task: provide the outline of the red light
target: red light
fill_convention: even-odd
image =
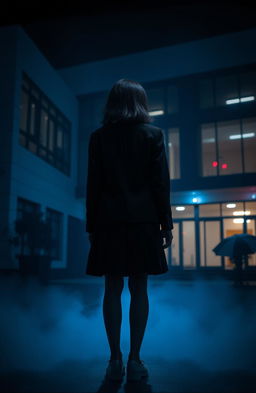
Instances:
[[[213,167],[217,167],[218,166],[218,162],[217,161],[213,161],[212,164]]]
[[[222,165],[222,169],[226,169],[227,168],[227,164],[225,163],[223,164]]]

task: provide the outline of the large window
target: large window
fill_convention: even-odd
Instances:
[[[199,205],[200,234],[200,252],[201,266],[221,266],[221,257],[216,255],[212,250],[221,240],[220,231],[222,222],[223,230],[223,239],[233,235],[245,232],[255,236],[256,232],[256,202],[250,201],[241,202],[233,201],[228,202],[212,204]],[[224,259],[224,269],[233,269],[233,263],[229,257],[225,256]],[[248,263],[249,266],[256,266],[256,258],[255,253],[249,256]]]
[[[62,259],[61,251],[62,249],[62,237],[63,217],[63,213],[57,211],[49,208],[47,208],[46,213],[49,220],[51,224],[51,234],[52,232],[51,246],[50,255],[53,259],[60,260]]]
[[[199,82],[200,96],[200,105],[201,109],[206,108],[227,106],[231,106],[239,104],[244,107],[247,103],[251,102],[256,100],[256,71],[252,71],[244,72],[239,72],[226,75],[219,75],[215,77],[206,77],[202,78]]]
[[[158,118],[158,117],[167,114],[175,114],[179,111],[179,107],[178,88],[176,85],[166,82],[160,87],[151,87],[145,88],[148,99],[149,111],[151,116]]]
[[[38,204],[29,200],[19,197],[18,196],[17,203],[17,220],[22,220],[20,221],[26,220],[26,215],[28,214],[30,215],[34,213],[40,213],[40,204]],[[30,255],[31,251],[30,247],[29,246],[29,241],[27,233],[24,233],[24,235],[22,238],[21,246],[21,250],[20,251],[22,255]]]
[[[70,175],[71,129],[71,123],[55,106],[24,72],[23,77],[20,101],[20,126],[19,141],[22,146],[46,161],[64,173]]]
[[[202,159],[202,176],[210,176],[234,174],[239,173],[256,172],[256,157],[255,153],[256,149],[256,117],[252,117],[250,118],[244,118],[240,120],[234,120],[205,123],[201,125],[201,137]]]
[[[168,131],[168,144],[169,158],[169,162],[170,178],[172,179],[176,179],[180,178],[180,145],[179,132],[179,128],[177,127],[173,127],[175,128],[169,128]]]

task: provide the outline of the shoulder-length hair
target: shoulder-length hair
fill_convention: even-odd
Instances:
[[[103,119],[102,121],[103,125],[119,123],[120,122],[141,122],[150,123],[152,120],[148,112],[148,101],[146,93],[143,87],[137,82],[132,80],[124,79],[120,79],[113,85],[109,93],[105,107],[103,111]]]

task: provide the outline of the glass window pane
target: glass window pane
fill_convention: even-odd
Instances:
[[[251,201],[253,202],[248,201],[250,202],[245,202],[245,210],[249,211],[250,213],[250,215],[256,215],[256,202]]]
[[[57,140],[57,147],[61,149],[63,149],[63,129],[59,126],[58,125]]]
[[[184,221],[182,222],[183,226],[183,233],[182,231],[183,239],[183,265],[184,269],[189,268],[194,268],[196,267],[195,248],[195,222],[193,221]]]
[[[230,219],[226,218],[228,219],[224,219],[223,222],[224,227],[223,229],[224,233],[223,234],[224,238],[235,235],[236,234],[243,233],[243,223],[239,221],[239,220],[235,218]],[[233,269],[234,265],[231,260],[227,255],[226,257],[225,255],[224,260],[225,269]],[[244,218],[240,219],[243,220],[243,219]]]
[[[53,152],[54,148],[54,133],[55,125],[51,118],[50,120],[49,127],[49,142],[48,147],[51,152]]]
[[[241,143],[240,130],[240,124],[239,120],[235,120],[231,121],[217,122],[218,139],[219,155],[219,171],[220,175],[225,175],[230,174],[241,173],[242,171]]]
[[[173,205],[171,206],[172,212],[172,217],[175,218],[193,218],[194,216],[194,206],[192,205],[187,205],[183,204],[185,205]]]
[[[220,221],[200,221],[200,236],[203,231],[203,238],[200,239],[203,244],[199,244],[203,250],[203,254],[201,254],[201,266],[210,266],[212,267],[221,266],[221,256],[217,256],[212,249],[221,241],[220,232]]]
[[[28,107],[28,93],[23,90],[21,92],[20,112],[20,129],[24,131],[25,133],[27,130],[27,125]]]
[[[256,219],[252,219],[248,218],[247,221],[247,233],[249,233],[251,235],[256,236]],[[256,253],[252,254],[249,254],[248,257],[248,265],[251,266],[256,266]]]
[[[240,75],[240,88],[241,90],[240,97],[254,97],[254,101],[256,98],[256,72],[254,71],[251,72],[243,73]],[[245,104],[245,103],[246,102],[242,103]]]
[[[179,109],[178,106],[178,88],[175,86],[168,85],[167,88],[167,92],[168,108],[167,106],[168,113],[177,113]]]
[[[206,124],[202,124],[201,127],[201,138],[202,160],[202,175],[205,176],[216,176],[217,174],[217,166],[218,164],[216,155],[216,151],[215,130],[214,123],[208,123]]]
[[[175,179],[180,178],[180,149],[179,132],[179,128],[169,128],[168,131],[168,141],[169,161],[169,170],[171,179]]]
[[[202,108],[206,108],[213,107],[214,105],[213,83],[212,79],[203,79],[199,81],[200,97],[200,107]]]
[[[164,112],[164,92],[163,88],[151,88],[146,90],[147,95],[148,99],[149,111],[152,112],[156,111],[157,114],[159,110],[160,111]],[[159,116],[160,115],[164,113],[159,112]],[[154,113],[151,113],[151,115],[154,115]]]
[[[206,238],[205,223],[204,221],[200,221],[199,223],[200,237],[200,265],[201,267],[206,266],[206,256],[205,258],[206,252]]]
[[[36,106],[35,102],[31,101],[30,102],[30,126],[29,131],[31,135],[35,136],[36,132],[35,126],[36,114]]]
[[[47,146],[47,133],[48,121],[49,121],[47,112],[46,111],[42,109],[41,111],[40,128],[40,136],[39,141],[40,139],[40,144],[45,147]]]
[[[242,137],[244,156],[244,160],[245,172],[256,172],[256,117],[252,117],[254,118],[247,118],[242,120]]]
[[[173,223],[174,228],[172,229],[173,239],[171,245],[171,266],[180,266],[179,246],[179,224],[177,223]]]
[[[233,99],[237,99],[239,98],[238,91],[238,79],[236,75],[228,75],[226,76],[217,77],[216,80],[216,105],[219,106],[229,105],[229,100]]]
[[[222,216],[232,216],[243,215],[244,209],[244,207],[243,202],[232,202],[232,201],[230,202],[222,203],[221,206],[222,212]]]
[[[220,217],[221,215],[220,209],[220,205],[219,203],[217,204],[210,204],[200,205],[199,208],[199,216],[202,217]]]
[[[63,142],[64,156],[64,160],[69,163],[70,157],[70,140],[68,132],[64,132],[63,136],[64,138]]]

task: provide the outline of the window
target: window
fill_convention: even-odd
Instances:
[[[214,99],[213,80],[211,79],[204,78],[206,79],[201,79],[199,83],[200,83],[200,107],[202,108],[206,108],[213,107],[214,105]]]
[[[183,229],[182,233],[183,237],[183,265],[184,269],[188,269],[197,267],[196,266],[195,237],[195,222],[193,221],[183,221],[182,223]]]
[[[50,255],[53,259],[60,260],[62,257],[61,253],[62,245],[62,233],[63,215],[62,213],[52,209],[48,208],[46,210],[46,218],[50,220],[51,226],[52,239],[51,246]]]
[[[223,106],[227,105],[233,101],[230,100],[234,100],[239,97],[238,90],[238,79],[236,75],[228,75],[224,76],[220,76],[216,78],[216,105],[219,106]]]
[[[255,155],[256,149],[256,117],[252,117],[254,118],[248,118],[242,119],[242,130],[241,135],[240,133],[238,137],[239,137],[243,145],[244,157],[244,168],[245,172],[255,172],[256,170],[256,153]]]
[[[242,172],[242,166],[241,143],[241,138],[239,138],[240,132],[240,120],[235,120],[231,121],[217,122],[218,140],[219,155],[218,166],[220,175],[224,175]]]
[[[217,159],[216,144],[215,131],[215,127],[214,123],[209,123],[205,124],[201,124],[201,146],[202,154],[201,152],[202,162],[202,175],[205,176],[216,176],[217,174],[217,164],[218,166]]]
[[[179,109],[178,104],[178,90],[177,86],[172,85],[168,85],[167,88],[167,102],[168,108],[167,106],[168,113],[172,114],[173,113],[177,113]]]
[[[214,77],[205,77],[200,79],[199,82],[200,108],[208,108],[216,106],[218,107],[230,105],[236,105],[240,103],[243,105],[246,103],[256,100],[256,71],[238,72],[227,75],[221,75]]]
[[[218,217],[221,215],[220,208],[220,204],[218,203],[216,204],[204,204],[199,206],[199,217]]]
[[[149,110],[151,116],[156,116],[163,115],[164,113],[164,89],[162,88],[150,88],[145,90],[148,98],[148,102]]]
[[[255,154],[256,148],[256,117],[240,119],[238,120],[220,121],[215,123],[206,123],[201,125],[201,137],[202,159],[202,176],[210,176],[234,174],[245,172],[256,172],[256,158]]]
[[[67,175],[70,175],[70,160],[71,138],[71,123],[54,105],[32,81],[24,72],[23,77],[20,104],[20,123],[19,144],[49,163]]]
[[[200,221],[200,265],[203,267],[207,266],[210,267],[221,267],[221,256],[217,256],[213,250],[214,247],[221,241],[220,224],[219,220],[214,220],[212,221]]]
[[[38,204],[29,200],[19,197],[17,200],[17,214],[16,219],[19,220],[23,220],[26,218],[26,214],[40,213],[40,204]],[[22,237],[21,246],[21,255],[29,255],[31,254],[31,250],[29,246],[29,240],[26,232]]]
[[[240,97],[249,99],[249,96],[251,100],[255,100],[256,98],[256,71],[251,71],[253,72],[241,73],[240,78]]]
[[[177,128],[169,128],[168,131],[168,144],[169,160],[169,164],[170,178],[172,179],[176,179],[180,178],[180,149],[179,132],[179,128],[175,127]]]
[[[172,217],[175,218],[194,218],[194,206],[192,205],[172,205]]]

